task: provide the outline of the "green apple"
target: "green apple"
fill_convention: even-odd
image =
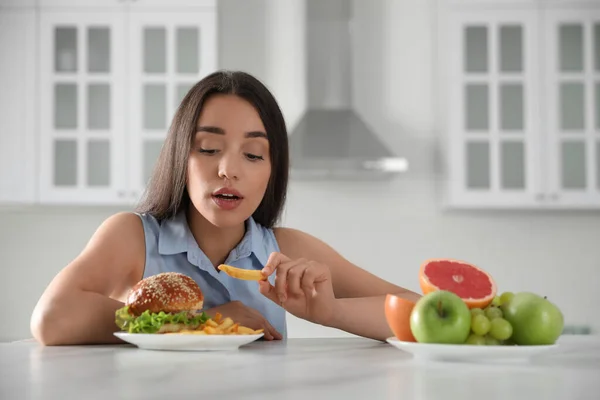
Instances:
[[[426,295],[420,298],[415,305],[411,313],[410,322],[411,330],[417,342],[424,343],[455,344],[464,344],[470,334],[471,320],[471,313],[468,307],[459,296],[450,291],[438,290]]]
[[[545,345],[554,344],[563,331],[564,325],[564,318],[562,313],[558,307],[545,298],[530,292],[521,292],[515,294],[509,301],[501,306],[504,317],[513,326],[513,331],[511,339],[516,345]]]

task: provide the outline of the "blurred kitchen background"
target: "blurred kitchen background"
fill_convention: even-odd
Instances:
[[[29,315],[43,290],[56,273],[77,256],[101,222],[115,212],[131,209],[141,194],[177,104],[191,85],[217,68],[238,69],[254,74],[274,92],[286,117],[290,136],[293,168],[288,202],[282,224],[304,230],[326,241],[355,264],[399,285],[418,291],[418,267],[427,258],[447,257],[468,260],[491,272],[501,291],[532,291],[546,296],[564,311],[569,332],[600,332],[596,300],[600,273],[600,1],[547,0],[0,0],[0,298],[6,322],[0,332],[0,342],[29,337]],[[314,325],[289,316],[290,337],[345,336],[343,332]]]

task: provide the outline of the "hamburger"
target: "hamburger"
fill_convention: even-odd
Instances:
[[[210,318],[202,310],[204,298],[201,290],[195,281],[190,277],[180,273],[167,272],[151,276],[140,281],[130,290],[124,306],[115,312],[116,324],[120,329],[129,333],[159,333],[178,332],[184,329],[195,329],[201,324],[205,322]]]

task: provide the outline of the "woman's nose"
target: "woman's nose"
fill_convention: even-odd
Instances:
[[[225,179],[234,180],[239,179],[240,173],[239,169],[240,167],[239,162],[230,156],[226,156],[221,159],[219,166],[219,171],[218,173],[220,178]]]

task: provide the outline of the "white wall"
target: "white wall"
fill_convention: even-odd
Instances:
[[[392,0],[370,1],[355,0],[354,11],[358,30],[353,100],[362,115],[398,154],[409,157],[411,171],[393,181],[370,183],[292,182],[283,223],[306,231],[323,239],[352,261],[384,278],[418,291],[417,269],[424,259],[436,257],[462,258],[480,265],[495,277],[501,290],[530,290],[546,295],[561,306],[569,324],[587,324],[600,332],[600,322],[593,311],[596,287],[600,279],[600,214],[588,212],[445,212],[440,209],[440,176],[438,169],[437,125],[433,114],[435,97],[432,82],[432,23],[430,2],[422,0]],[[8,323],[0,331],[0,341],[27,337],[29,315],[40,293],[58,270],[77,254],[101,221],[118,209],[100,208],[37,208],[0,211],[0,267],[4,273],[0,286],[0,299]],[[301,13],[301,3],[288,1],[281,5],[278,0],[221,1],[220,34],[223,40],[220,59],[222,67],[246,69],[263,79],[275,93],[291,123],[299,117],[306,101],[301,82],[303,72],[298,51],[303,39],[297,30],[284,31],[290,16]],[[290,318],[290,336],[339,335],[343,333]],[[275,14],[282,17],[276,21],[264,16]],[[289,45],[275,36],[288,37]],[[58,227],[66,233],[57,234]]]
[[[219,64],[220,68],[245,70],[263,81],[275,95],[289,126],[294,126],[300,118],[306,106],[307,96],[305,84],[306,84],[305,47],[304,26],[306,15],[304,0],[219,0],[219,37],[220,45]]]

